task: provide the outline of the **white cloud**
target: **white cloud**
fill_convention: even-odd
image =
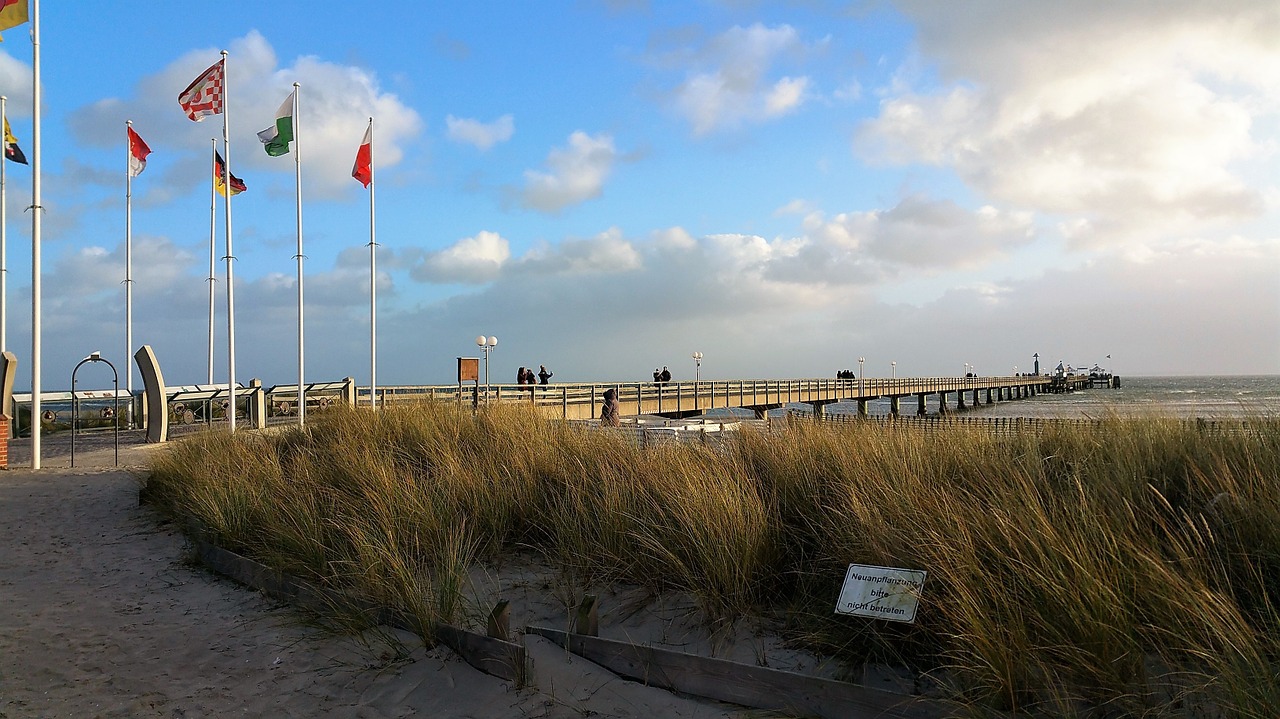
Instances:
[[[1148,237],[1188,223],[1239,219],[1256,215],[1264,208],[1261,196],[1241,179],[1239,167],[1259,154],[1261,141],[1253,135],[1255,117],[1280,110],[1280,93],[1273,80],[1280,68],[1280,50],[1255,29],[1280,23],[1280,8],[1267,4],[1176,3],[1166,12],[1138,3],[1071,3],[1050,7],[1012,2],[942,5],[905,0],[900,4],[920,28],[920,49],[926,61],[935,61],[944,83],[936,88],[917,80],[914,87],[891,88],[878,117],[861,128],[856,147],[869,156],[895,163],[918,162],[952,167],[967,183],[1000,202],[1073,218],[1086,217],[1091,232],[1074,232],[1073,240],[1084,243]]]
[[[525,170],[525,186],[521,193],[521,201],[524,206],[544,212],[554,212],[599,196],[618,156],[611,136],[607,134],[592,136],[576,130],[569,138],[568,147],[551,149],[546,162],[548,171]]]
[[[415,279],[438,283],[483,283],[496,278],[510,257],[509,242],[496,232],[482,231],[473,236],[460,240],[444,250],[427,253],[421,264],[413,269],[412,275]]]
[[[712,39],[689,60],[690,66],[685,79],[673,92],[673,104],[677,112],[691,121],[695,133],[700,135],[748,122],[758,122],[778,117],[796,109],[808,99],[809,77],[782,77],[773,81],[769,76],[774,64],[785,55],[802,53],[806,48],[795,29],[787,25],[769,28],[758,23],[748,27],[735,27]]]
[[[481,150],[487,150],[499,143],[509,141],[514,133],[514,123],[512,115],[506,114],[489,123],[484,123],[478,120],[463,118],[458,118],[452,115],[447,115],[446,122],[448,135],[451,140],[473,145]]]

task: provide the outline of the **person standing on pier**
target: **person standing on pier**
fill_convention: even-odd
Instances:
[[[660,382],[665,383],[670,382],[671,378],[671,374],[665,365],[664,365],[660,374]]]
[[[553,376],[552,372],[548,371],[545,365],[540,365],[540,369],[537,376],[541,385],[546,385],[549,383],[549,379]]]

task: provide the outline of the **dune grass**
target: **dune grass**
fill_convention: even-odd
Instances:
[[[1048,716],[1280,716],[1280,420],[1254,419],[1247,433],[1213,433],[1174,419],[1109,419],[1096,428],[1070,427],[1000,438],[972,428],[933,431],[880,425],[798,422],[768,433],[742,431],[715,445],[685,444],[641,450],[619,433],[546,420],[521,407],[492,407],[476,416],[446,404],[380,410],[340,409],[311,416],[308,426],[268,435],[209,433],[178,443],[153,465],[149,491],[163,507],[197,518],[225,545],[312,581],[357,592],[414,613],[426,627],[434,620],[455,621],[465,612],[466,574],[475,563],[497,563],[514,551],[535,551],[579,586],[621,582],[695,595],[711,624],[750,614],[780,619],[793,639],[851,662],[880,661],[910,666],[948,695],[983,710],[1033,711]],[[916,624],[906,625],[833,615],[845,568],[852,562],[926,570],[929,574]]]

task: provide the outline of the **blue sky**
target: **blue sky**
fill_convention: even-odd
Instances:
[[[1029,370],[1035,352],[1048,362],[1101,363],[1126,375],[1275,373],[1280,365],[1278,134],[1280,61],[1280,8],[1265,2],[762,2],[617,1],[482,4],[379,2],[354,13],[346,2],[281,2],[273,15],[229,6],[197,18],[168,2],[118,3],[90,13],[56,2],[42,7],[44,383],[54,389],[91,350],[124,360],[124,121],[129,119],[154,152],[133,187],[134,344],[152,344],[171,384],[203,382],[206,374],[209,148],[221,118],[191,123],[175,96],[226,48],[230,75],[231,167],[250,189],[234,199],[237,379],[287,384],[297,377],[293,155],[270,159],[256,139],[296,81],[300,83],[307,308],[307,379],[369,378],[368,198],[349,172],[368,117],[376,122],[379,384],[449,383],[457,356],[476,356],[475,335],[500,337],[490,362],[494,381],[511,381],[517,366],[547,364],[559,382],[642,379],[664,364],[679,378],[693,375],[692,351],[702,351],[704,378],[828,377],[866,357],[866,375],[959,375],[969,363],[986,375]],[[19,386],[30,377],[30,172],[8,164],[9,349],[20,358]],[[0,49],[0,86],[19,145],[31,155],[31,47],[26,25],[7,31]],[[219,306],[215,377],[225,382],[226,330]]]

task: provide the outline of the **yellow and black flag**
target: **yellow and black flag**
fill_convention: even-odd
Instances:
[[[4,154],[6,158],[14,162],[26,165],[28,161],[21,149],[18,147],[16,139],[12,133],[6,116],[4,119]]]
[[[0,0],[0,31],[9,29],[21,24],[28,22],[28,0]]]

